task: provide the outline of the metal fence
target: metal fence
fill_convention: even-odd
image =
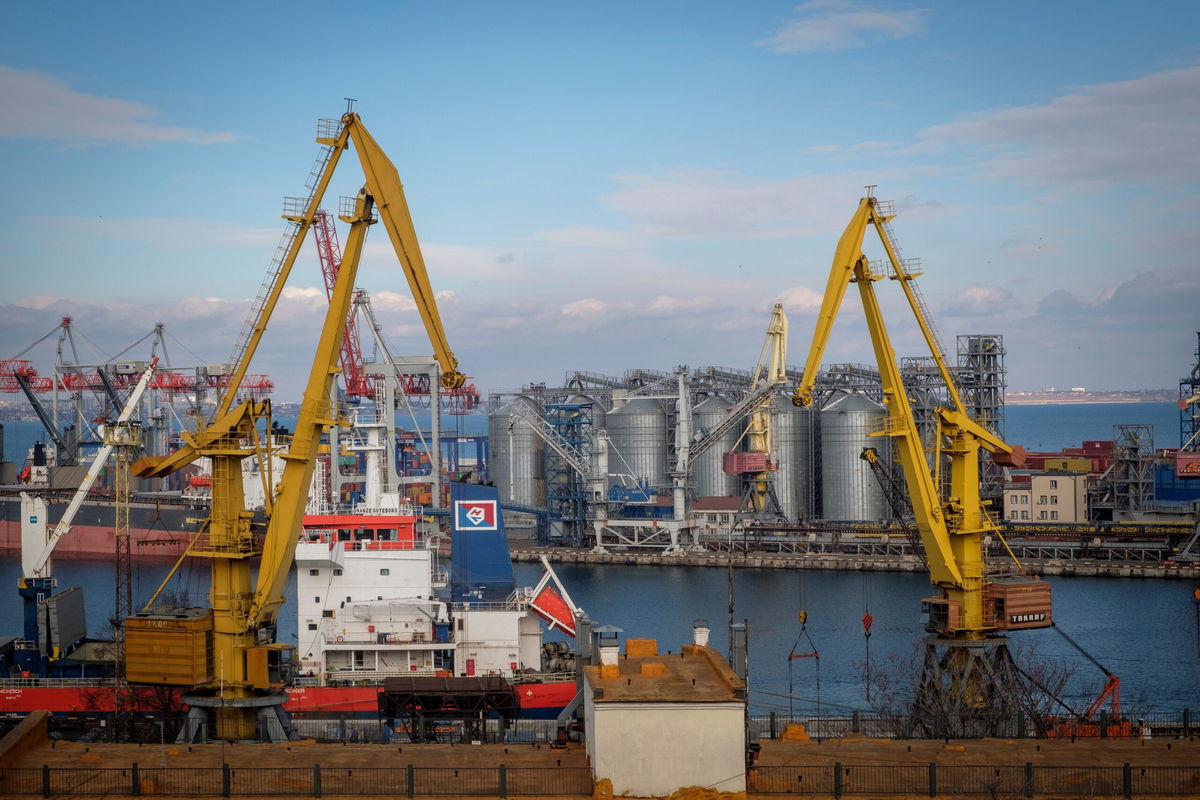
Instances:
[[[118,796],[167,797],[374,796],[405,797],[462,796],[507,797],[532,796],[591,796],[594,785],[589,767],[438,767],[352,768],[344,767],[244,768],[228,766],[207,768],[145,768],[135,764],[127,768],[0,768],[0,796]]]
[[[542,796],[546,797],[591,796],[593,785],[590,768],[430,767],[362,768],[312,766],[291,768],[142,768],[135,764],[127,768],[0,768],[0,797],[115,796],[169,797],[374,796],[403,797],[467,796],[500,797]],[[984,796],[1016,798],[1042,796],[1133,798],[1147,796],[1195,797],[1200,791],[1200,766],[1131,766],[939,765],[894,765],[848,766],[839,763],[828,766],[773,766],[752,768],[746,777],[749,794],[790,794],[841,797],[845,795],[918,795],[932,797]]]
[[[748,721],[750,741],[781,738],[789,725],[800,725],[811,739],[827,739],[857,734],[873,738],[944,738],[924,733],[908,719],[900,716],[876,715],[857,712],[842,715],[790,714],[772,712],[764,715],[751,715]],[[1187,737],[1200,734],[1200,727],[1189,708],[1176,711],[1125,712],[1122,718],[1128,722],[1128,738]],[[1065,725],[1060,736],[1074,736],[1078,738],[1102,738],[1113,735],[1114,725],[1102,730],[1100,724],[1086,725]],[[1028,719],[1016,718],[1008,721],[1005,736],[1018,738],[1039,736],[1038,726]],[[1043,722],[1044,728],[1071,721]]]
[[[845,795],[918,795],[932,797],[984,796],[1013,798],[1043,796],[1132,798],[1146,796],[1170,796],[1195,797],[1200,790],[1200,767],[1075,766],[1036,766],[1032,764],[1004,766],[965,765],[917,765],[847,766],[839,763],[831,766],[773,766],[752,768],[747,777],[748,793],[822,795],[839,798]]]

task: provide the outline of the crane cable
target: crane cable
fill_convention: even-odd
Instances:
[[[799,634],[788,655],[788,681],[789,717],[794,717],[793,661],[802,658],[814,658],[815,670],[815,716],[820,719],[820,668],[819,653],[807,629],[808,614],[805,608],[807,601],[807,590],[804,570],[799,570],[798,575],[798,591],[801,609],[798,613],[798,618],[801,626]],[[807,641],[812,652],[802,653],[796,652],[802,638]]]
[[[869,705],[871,698],[871,668],[870,645],[871,630],[873,623],[873,618],[870,612],[871,602],[871,591],[872,587],[869,574],[863,572],[862,579],[864,606],[864,612],[861,620],[863,625],[865,646],[865,699]]]

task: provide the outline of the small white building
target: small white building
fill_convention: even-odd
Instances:
[[[745,730],[746,686],[717,651],[702,644],[684,645],[679,653],[658,654],[655,639],[629,639],[623,656],[617,647],[601,647],[600,664],[585,666],[583,689],[587,754],[597,780],[611,780],[613,795],[666,796],[684,787],[703,786],[722,792],[745,792]]]

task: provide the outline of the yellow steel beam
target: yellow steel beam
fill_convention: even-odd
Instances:
[[[368,191],[375,198],[380,216],[402,267],[442,372],[440,380],[444,389],[453,389],[464,385],[467,377],[458,371],[457,362],[448,343],[398,172],[393,164],[363,125],[357,114],[349,113],[343,118],[363,168]]]

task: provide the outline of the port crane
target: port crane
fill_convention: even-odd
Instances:
[[[132,418],[155,373],[158,359],[154,358],[142,372],[116,420],[104,426],[104,444],[95,455],[83,479],[53,530],[49,531],[41,524],[22,524],[22,575],[18,583],[18,592],[23,602],[24,636],[27,642],[38,643],[37,650],[42,653],[29,652],[23,660],[22,667],[41,676],[46,675],[48,662],[61,656],[61,646],[72,643],[42,641],[39,635],[39,604],[52,595],[55,584],[52,569],[52,556],[59,543],[70,531],[74,519],[115,449],[119,453],[140,443],[138,423]],[[129,550],[127,496],[126,492],[124,536],[118,535],[115,541],[117,566],[118,604],[128,591]],[[45,502],[33,503],[29,495],[23,494],[23,521],[45,520]],[[127,481],[127,460],[122,458],[117,471],[116,482]]]
[[[999,719],[1011,718],[1023,708],[1026,694],[1003,633],[1014,630],[1052,626],[1050,584],[1015,571],[1004,575],[986,570],[983,549],[985,535],[1003,539],[980,497],[980,454],[985,450],[1001,465],[1020,466],[1024,451],[1010,445],[968,415],[914,280],[919,274],[917,262],[901,259],[891,231],[892,207],[872,196],[869,188],[838,241],[805,367],[791,399],[798,406],[812,406],[819,366],[839,309],[851,283],[858,287],[882,385],[887,415],[884,429],[874,434],[889,441],[902,470],[936,595],[922,600],[922,616],[928,636],[914,708],[916,721],[932,733],[943,733],[950,724],[955,733],[995,732]],[[937,408],[932,452],[926,452],[874,287],[885,276],[899,283],[947,391],[948,407]],[[864,237],[874,229],[887,256],[883,263],[871,263],[863,253]]]
[[[288,725],[282,709],[289,647],[276,641],[276,622],[297,543],[322,431],[345,422],[329,400],[365,237],[378,212],[404,272],[441,368],[440,384],[449,390],[465,384],[443,329],[397,170],[354,112],[348,112],[338,119],[319,122],[317,141],[323,147],[311,174],[309,196],[285,203],[284,217],[290,224],[235,347],[230,378],[210,423],[194,434],[183,434],[184,446],[170,455],[143,459],[134,466],[140,477],[163,477],[202,456],[212,460],[212,510],[188,553],[211,561],[210,603],[204,608],[135,614],[126,623],[127,677],[130,682],[188,687],[184,699],[191,709],[185,734],[189,740],[204,738],[211,720],[218,739],[288,738]],[[349,202],[343,201],[339,218],[351,225],[313,358],[297,420],[277,484],[271,474],[270,401],[251,397],[235,403],[237,388],[245,375],[342,154],[352,147],[362,167],[366,186]],[[268,490],[261,517],[245,507],[241,461],[251,457],[259,459]],[[258,560],[256,579],[251,565]]]

